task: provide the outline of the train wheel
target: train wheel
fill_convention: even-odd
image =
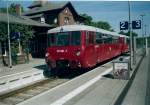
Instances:
[[[44,70],[43,73],[43,75],[47,78],[51,77],[52,75],[50,70]]]

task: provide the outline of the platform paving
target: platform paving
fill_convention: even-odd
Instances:
[[[46,69],[43,67],[47,67],[43,65],[45,65],[45,60],[43,59],[34,59],[32,60],[28,63],[23,64],[19,64],[15,66],[11,67],[13,68],[5,67],[0,67],[0,77],[4,76],[18,73],[30,70],[33,68],[37,68],[35,69],[40,70]]]
[[[129,89],[129,90],[126,95],[121,105],[150,105],[150,54],[148,54],[148,55],[144,57],[143,61],[140,65],[134,80],[133,81]]]

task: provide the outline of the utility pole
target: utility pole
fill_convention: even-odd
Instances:
[[[130,69],[132,70],[133,59],[133,55],[132,44],[132,39],[131,26],[131,19],[130,6],[130,1],[128,1],[128,5],[129,15],[129,27],[130,41]]]
[[[8,25],[7,23],[8,33],[8,41],[9,53],[9,67],[12,68],[12,63],[11,54],[11,50],[10,37],[10,32],[9,27],[10,29],[9,24],[9,15],[8,4],[8,0],[7,2],[7,19]]]

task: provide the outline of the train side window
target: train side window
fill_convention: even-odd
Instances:
[[[107,39],[107,43],[111,44],[112,42],[112,37],[110,35]]]
[[[97,32],[96,35],[96,44],[102,44],[103,42],[102,38],[102,34]]]
[[[104,43],[109,44],[113,43],[112,42],[112,36],[110,35],[106,35],[106,33],[103,37],[103,39]]]
[[[56,43],[56,35],[54,34],[49,34],[48,37],[48,46],[54,46]]]
[[[115,43],[113,44],[118,43],[118,37],[114,36],[112,38],[112,43]]]
[[[103,34],[102,39],[103,39],[103,43],[107,44],[107,35],[105,34]]]

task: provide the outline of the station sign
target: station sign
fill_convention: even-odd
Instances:
[[[133,21],[132,22],[132,29],[141,29],[141,20],[135,20]],[[127,30],[129,27],[129,22],[127,21],[123,21],[121,22],[120,23],[120,30]]]
[[[132,21],[132,29],[141,29],[141,20],[134,20],[136,21]]]
[[[123,21],[121,22],[120,23],[120,30],[127,30],[129,25],[128,26],[128,21]]]
[[[15,40],[20,38],[20,32],[11,32],[10,34],[10,38],[11,40]]]

